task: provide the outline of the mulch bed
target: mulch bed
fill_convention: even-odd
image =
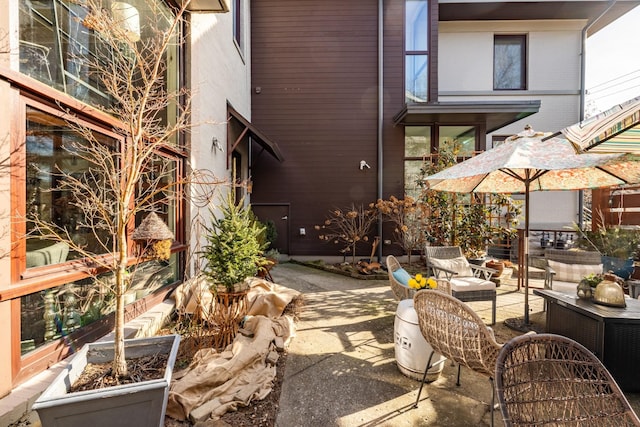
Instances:
[[[127,359],[128,375],[123,377],[119,377],[112,375],[111,364],[110,362],[98,364],[92,363],[88,363],[83,372],[70,389],[71,392],[76,392],[100,389],[113,386],[128,384],[163,378],[168,359],[168,354],[158,354],[137,358]]]

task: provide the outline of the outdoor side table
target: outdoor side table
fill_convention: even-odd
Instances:
[[[640,300],[626,298],[627,308],[613,307],[596,304],[589,300],[581,300],[576,296],[550,290],[534,289],[533,293],[544,298],[547,303],[547,314],[546,331],[568,337],[580,343],[595,354],[607,368],[623,391],[628,392],[640,392]]]

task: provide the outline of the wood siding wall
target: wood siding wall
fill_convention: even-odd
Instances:
[[[640,226],[640,185],[633,185],[616,191],[608,188],[592,190],[592,229],[596,230],[599,227],[614,227],[622,224]]]
[[[322,224],[332,208],[371,203],[376,200],[378,167],[377,150],[378,48],[378,2],[374,0],[329,0],[321,2],[313,0],[253,0],[252,5],[252,122],[279,145],[286,159],[281,164],[267,156],[260,156],[252,167],[253,182],[252,204],[286,204],[290,206],[288,221],[290,255],[338,255],[338,246],[320,241],[314,226]],[[388,2],[391,42],[385,38],[385,49],[393,52],[393,66],[384,80],[391,85],[384,91],[391,104],[385,111],[385,156],[393,150],[386,147],[402,147],[402,128],[393,128],[390,119],[402,106],[402,78],[397,78],[403,67],[402,26],[401,12],[404,2]],[[389,167],[385,159],[384,169],[396,175],[402,169],[396,152]],[[401,188],[402,176],[393,177],[389,190]],[[365,160],[372,168],[359,170],[360,160]],[[371,247],[362,245],[361,254],[369,254]],[[306,235],[300,236],[299,229],[305,227]]]

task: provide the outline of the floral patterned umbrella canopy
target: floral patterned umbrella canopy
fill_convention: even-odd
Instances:
[[[629,154],[578,154],[572,144],[565,139],[534,131],[528,127],[524,131],[506,139],[504,143],[492,149],[425,178],[429,188],[433,190],[462,193],[478,192],[483,193],[525,193],[525,239],[524,243],[525,255],[524,281],[525,285],[525,305],[524,324],[529,325],[528,284],[529,197],[530,191],[567,190],[592,189],[640,182],[640,156]]]

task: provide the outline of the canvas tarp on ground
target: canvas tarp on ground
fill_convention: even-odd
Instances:
[[[189,419],[192,423],[205,423],[218,418],[228,411],[234,410],[241,405],[247,405],[253,400],[261,400],[269,394],[276,371],[275,363],[269,363],[270,356],[277,348],[274,342],[279,337],[285,345],[294,334],[295,329],[293,319],[287,315],[282,315],[284,309],[299,293],[293,290],[259,279],[252,279],[249,295],[249,314],[243,325],[244,334],[238,334],[232,343],[222,353],[211,349],[203,349],[196,354],[191,365],[183,371],[176,372],[172,381],[166,415],[179,420]],[[194,313],[199,311],[196,302],[211,301],[212,297],[206,295],[207,289],[195,280],[195,289],[178,289],[176,300],[181,302],[176,306],[183,310],[187,307]]]

